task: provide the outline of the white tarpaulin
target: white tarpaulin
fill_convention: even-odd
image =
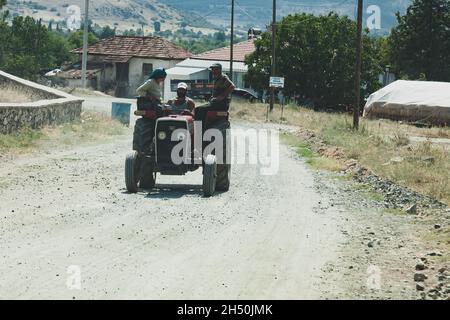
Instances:
[[[387,118],[395,120],[400,120],[418,122],[423,122],[444,125],[450,125],[450,83],[443,82],[410,81],[398,80],[374,93],[369,97],[364,110],[364,116],[372,118]]]

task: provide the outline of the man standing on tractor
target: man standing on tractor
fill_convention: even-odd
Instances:
[[[228,191],[230,187],[230,179],[231,165],[229,162],[229,152],[227,132],[230,128],[230,123],[228,117],[228,113],[231,101],[231,95],[235,89],[235,85],[223,71],[221,64],[217,63],[210,66],[214,80],[214,87],[211,100],[208,105],[199,107],[195,109],[195,120],[203,122],[203,130],[205,130],[212,127],[221,131],[223,138],[223,158],[218,160],[216,175],[216,182],[215,189],[219,191]],[[208,111],[215,111],[226,114],[225,118],[214,120],[212,124],[206,125],[207,119]]]
[[[178,84],[177,91],[177,96],[174,100],[169,100],[168,103],[171,107],[173,112],[179,114],[180,114],[187,110],[192,113],[194,113],[195,106],[195,102],[187,96],[188,90],[188,86],[186,83],[182,82]]]
[[[212,72],[213,77],[214,81],[214,87],[212,97],[208,105],[200,107],[195,110],[196,119],[202,121],[205,119],[207,111],[229,111],[231,100],[231,95],[236,88],[234,84],[227,75],[223,73],[223,69],[221,63],[215,63],[209,68]]]
[[[221,111],[228,111],[230,106],[231,98],[232,93],[236,88],[234,84],[227,75],[222,72],[222,66],[219,62],[210,66],[214,80],[214,84],[213,97],[211,103],[211,107],[216,108]]]

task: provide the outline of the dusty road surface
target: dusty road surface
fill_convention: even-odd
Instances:
[[[233,173],[231,191],[211,198],[202,197],[200,171],[181,177],[158,177],[157,189],[132,195],[125,192],[123,174],[124,158],[130,147],[130,139],[126,137],[116,143],[78,148],[72,150],[21,158],[1,166],[0,173],[4,186],[0,191],[1,231],[0,298],[271,298],[312,298],[320,296],[314,283],[321,268],[329,259],[333,259],[338,238],[333,220],[312,213],[320,198],[313,188],[313,177],[302,164],[292,159],[285,148],[281,153],[282,168],[277,176],[261,176],[257,166],[235,166]],[[68,266],[79,266],[81,271],[81,290],[69,290],[66,283],[71,274]]]
[[[355,235],[363,237],[370,227],[348,218],[353,215],[340,194],[327,182],[318,182],[316,174],[303,162],[295,158],[292,151],[285,147],[280,150],[280,169],[277,175],[261,176],[258,166],[248,165],[233,166],[231,191],[206,198],[201,195],[201,170],[182,177],[158,176],[157,189],[129,195],[124,188],[124,160],[131,147],[131,132],[112,142],[43,151],[11,158],[3,157],[0,172],[0,299],[51,299],[129,299],[302,299],[350,297],[355,298],[385,297],[390,294],[394,297],[414,297],[415,290],[411,275],[389,270],[390,274],[396,275],[386,290],[375,293],[366,289],[367,269],[372,263],[364,257],[378,257],[380,251],[387,252],[388,247],[369,253],[363,239],[355,239]],[[388,258],[389,268],[404,263]],[[376,226],[380,215],[370,218]],[[405,251],[408,244],[415,246],[413,241],[404,241]],[[389,240],[383,240],[383,245],[389,246]],[[360,247],[351,249],[356,242]],[[398,241],[392,244],[397,249]]]

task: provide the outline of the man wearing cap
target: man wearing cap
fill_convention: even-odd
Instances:
[[[231,95],[235,88],[236,88],[234,84],[227,75],[222,72],[222,65],[219,63],[215,63],[210,67],[214,80],[214,84],[213,97],[211,101],[211,107],[216,108],[221,111],[228,111],[230,105],[231,99]]]
[[[234,83],[230,80],[228,76],[222,72],[222,65],[219,63],[215,63],[210,67],[214,80],[214,87],[212,97],[208,105],[200,107],[195,109],[195,115],[197,120],[204,120],[206,116],[207,111],[211,110],[216,111],[228,111],[230,106],[231,99],[231,95],[235,88]]]
[[[168,101],[168,104],[172,107],[172,111],[175,113],[181,114],[183,111],[187,110],[193,113],[195,108],[195,102],[187,96],[188,89],[188,85],[186,83],[182,82],[178,84],[177,91],[177,96],[175,99],[171,100]]]

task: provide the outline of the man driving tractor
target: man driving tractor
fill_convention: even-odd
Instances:
[[[188,90],[188,86],[186,83],[182,82],[178,84],[177,91],[177,96],[174,100],[169,100],[167,104],[171,106],[173,112],[177,114],[180,114],[187,110],[191,112],[192,113],[194,113],[195,106],[195,102],[187,96]]]

